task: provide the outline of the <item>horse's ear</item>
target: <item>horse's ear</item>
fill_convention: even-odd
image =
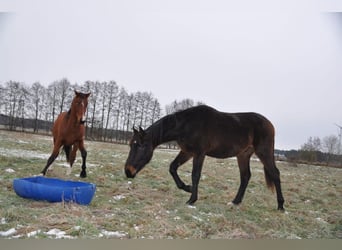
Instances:
[[[139,132],[135,127],[135,126],[132,127],[134,134],[138,134]]]
[[[143,136],[147,133],[144,131],[144,128],[143,130],[141,126],[139,126],[139,133],[142,137]]]
[[[85,95],[87,99],[91,94],[91,92],[90,92],[86,94]]]

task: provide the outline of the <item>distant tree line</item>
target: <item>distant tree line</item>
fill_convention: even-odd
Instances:
[[[301,147],[299,150],[292,150],[288,151],[282,150],[276,150],[276,154],[285,156],[287,161],[297,162],[302,163],[308,163],[322,165],[333,166],[338,167],[342,167],[342,162],[341,147],[340,138],[335,135],[326,136],[321,139],[318,137],[309,137],[305,143]]]
[[[0,84],[0,125],[10,130],[31,130],[35,133],[42,132],[49,132],[54,121],[60,113],[69,109],[74,93],[74,89],[79,91],[91,93],[86,114],[87,118],[86,126],[87,130],[86,135],[88,139],[122,142],[126,142],[130,135],[133,126],[138,126],[147,127],[163,116],[161,105],[151,92],[139,92],[129,93],[125,88],[120,86],[114,81],[107,81],[103,82],[95,81],[86,81],[83,85],[71,84],[68,79],[64,78],[53,82],[46,87],[40,83],[36,82],[29,86],[24,83],[15,81],[10,81]],[[167,114],[199,104],[189,99],[179,101],[175,101],[164,108]]]
[[[168,114],[204,103],[194,101],[190,99],[176,100],[162,108],[159,102],[151,92],[137,92],[129,93],[125,88],[120,86],[114,81],[101,82],[95,81],[86,81],[83,85],[71,84],[68,79],[64,78],[53,82],[46,87],[38,82],[36,82],[29,86],[22,82],[10,81],[0,84],[0,126],[6,129],[13,130],[31,131],[35,133],[49,133],[55,120],[60,113],[69,109],[74,93],[74,89],[84,92],[91,92],[87,110],[86,135],[87,139],[126,143],[130,137],[133,126],[141,126],[145,128],[149,126],[164,115]],[[289,161],[337,166],[342,166],[341,145],[341,136],[330,135],[323,138],[311,137],[303,144],[299,150],[276,150],[276,156],[280,159]],[[176,147],[175,142],[169,142],[168,147]]]

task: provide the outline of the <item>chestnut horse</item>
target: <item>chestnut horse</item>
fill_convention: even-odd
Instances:
[[[70,169],[74,162],[76,157],[76,153],[79,148],[82,158],[82,170],[79,177],[85,178],[87,176],[86,171],[86,160],[87,152],[84,146],[85,129],[84,125],[85,121],[84,117],[88,103],[88,98],[91,93],[82,93],[75,91],[75,96],[72,101],[70,111],[61,113],[57,118],[53,126],[52,132],[54,145],[52,154],[49,158],[45,167],[41,173],[45,175],[49,167],[57,157],[62,146],[65,152],[67,161],[70,163]]]
[[[171,141],[176,141],[180,148],[180,152],[170,165],[169,171],[173,178],[178,188],[191,193],[190,199],[186,202],[189,204],[195,203],[198,198],[198,186],[201,174],[202,166],[206,155],[217,158],[224,158],[236,156],[240,172],[240,187],[232,203],[237,204],[241,203],[247,186],[251,176],[250,167],[250,158],[254,152],[264,165],[264,170],[266,182],[268,187],[276,189],[278,208],[280,210],[284,210],[284,200],[281,189],[280,173],[275,164],[274,155],[274,139],[275,133],[274,128],[270,121],[261,115],[256,113],[223,113],[204,105],[194,107],[165,116],[145,130],[133,128],[134,132],[130,144],[130,151],[125,166],[125,173],[128,178],[134,178],[152,158],[154,149],[160,144]],[[186,185],[180,178],[176,170],[193,157],[192,180],[192,185]]]

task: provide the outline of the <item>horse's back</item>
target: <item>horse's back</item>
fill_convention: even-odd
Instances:
[[[204,127],[208,131],[223,133],[236,132],[240,130],[243,131],[251,129],[260,132],[274,134],[274,128],[271,122],[267,118],[262,115],[258,113],[252,112],[228,113],[219,111],[211,107],[204,105],[200,105],[195,107],[182,111],[184,121],[189,124],[193,127]]]
[[[219,148],[226,148],[229,156],[235,155],[241,148],[245,148],[249,145],[256,147],[261,144],[266,145],[273,145],[274,141],[274,128],[271,122],[262,115],[254,112],[236,113],[230,113],[222,112],[205,105],[201,105],[183,111],[178,113],[178,121],[184,121],[178,124],[181,131],[181,141],[195,142],[201,145],[205,148],[209,148],[215,151],[219,151]]]

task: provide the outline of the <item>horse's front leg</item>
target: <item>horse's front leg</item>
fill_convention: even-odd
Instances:
[[[48,159],[46,166],[44,168],[41,172],[41,174],[43,174],[45,176],[48,169],[51,164],[52,164],[59,154],[59,150],[61,146],[61,144],[57,142],[55,142],[53,151],[49,158]]]
[[[183,164],[191,158],[192,156],[182,151],[180,151],[180,152],[174,160],[170,165],[169,171],[173,178],[178,188],[191,193],[192,191],[192,186],[190,185],[185,185],[185,184],[180,178],[177,172],[177,169]]]
[[[81,153],[82,159],[82,169],[80,175],[81,178],[83,178],[87,177],[86,170],[86,162],[87,152],[84,146],[83,140],[82,142],[80,142],[79,148]]]
[[[190,198],[187,202],[187,204],[191,205],[197,201],[198,197],[198,186],[201,175],[202,168],[205,156],[205,154],[202,154],[194,156],[193,160],[192,179],[192,192]]]

